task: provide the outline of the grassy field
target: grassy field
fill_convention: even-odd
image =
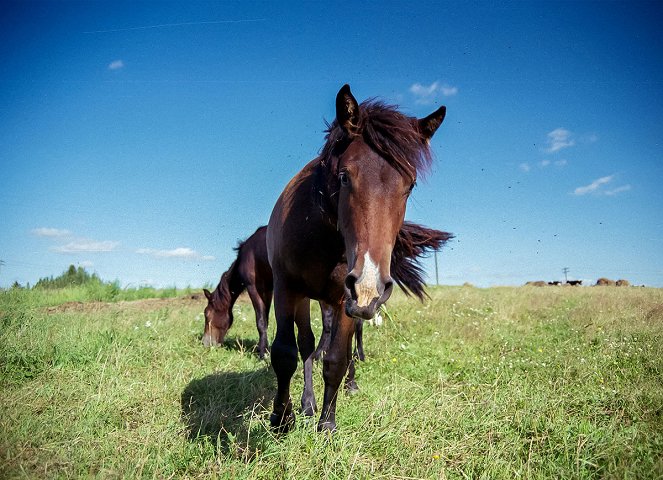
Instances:
[[[269,361],[261,362],[253,352],[257,339],[252,308],[245,300],[236,307],[236,320],[223,348],[207,350],[201,346],[203,300],[184,297],[102,303],[76,292],[45,298],[42,291],[9,291],[0,293],[0,478],[139,477],[174,478],[390,478],[663,478],[663,289],[599,287],[585,288],[503,288],[439,287],[431,290],[432,299],[422,305],[397,293],[389,303],[389,318],[381,328],[365,327],[366,362],[358,365],[359,394],[339,399],[337,418],[339,431],[332,436],[315,433],[315,422],[299,416],[293,432],[277,439],[267,426],[275,382]],[[303,382],[300,368],[293,381],[293,398],[298,405]],[[321,366],[315,365],[317,403],[322,404]],[[319,309],[313,305],[314,331],[320,333]]]

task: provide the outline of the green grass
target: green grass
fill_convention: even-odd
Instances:
[[[258,338],[250,303],[241,300],[224,347],[206,351],[200,344],[204,301],[186,298],[121,301],[122,290],[108,304],[82,293],[0,292],[0,478],[313,478],[663,478],[663,290],[634,288],[501,288],[439,287],[431,290],[432,299],[422,304],[396,293],[389,303],[390,317],[382,328],[364,327],[367,361],[357,367],[358,395],[339,398],[337,414],[338,432],[332,436],[315,433],[315,422],[299,416],[294,431],[277,439],[267,427],[276,382],[270,365],[252,353]],[[300,369],[293,379],[293,403],[298,404],[303,382]],[[317,403],[322,404],[321,366],[315,365]],[[314,331],[320,333],[320,311],[313,305]],[[272,316],[270,338],[275,330]]]

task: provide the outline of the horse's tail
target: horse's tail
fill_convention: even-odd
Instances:
[[[440,250],[454,235],[450,233],[428,228],[411,222],[405,221],[398,234],[391,258],[391,276],[406,295],[414,295],[422,302],[427,295],[425,291],[424,272],[421,262],[422,257],[432,252]]]

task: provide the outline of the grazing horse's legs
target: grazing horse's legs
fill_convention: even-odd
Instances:
[[[355,380],[355,361],[358,357],[363,362],[365,358],[363,348],[363,321],[356,318],[356,329],[355,334],[357,346],[356,350],[351,358],[345,383],[345,387],[348,393],[354,393],[359,389]],[[322,314],[323,331],[317,348],[314,354],[314,359],[319,360],[322,356],[323,352],[327,352],[330,346],[332,325],[334,314],[333,308],[328,303],[320,302]]]
[[[332,431],[336,430],[335,413],[337,396],[339,387],[351,361],[351,343],[355,328],[355,320],[346,315],[344,305],[340,304],[335,307],[335,320],[332,327],[332,335],[330,348],[323,360],[323,375],[325,383],[323,409],[318,425],[318,431],[327,430]]]
[[[361,319],[355,319],[356,323],[355,328],[356,348],[354,354],[354,358],[358,358],[360,361],[364,361],[365,357],[363,347],[363,325],[364,321]]]
[[[270,418],[270,425],[279,432],[286,432],[293,426],[295,418],[292,409],[292,403],[290,397],[290,383],[297,366],[297,344],[294,331],[295,317],[297,305],[303,298],[293,295],[284,288],[276,284],[274,292],[274,302],[277,326],[276,333],[271,349],[272,366],[277,378],[277,392],[274,402],[273,411]]]
[[[301,400],[302,413],[307,416],[313,416],[317,408],[313,389],[312,372],[313,353],[315,346],[315,338],[311,328],[310,319],[310,300],[307,298],[298,303],[295,314],[295,322],[297,326],[297,343],[301,358],[304,364],[304,388]]]
[[[332,324],[334,315],[334,310],[330,305],[324,302],[320,301],[321,314],[322,318],[322,328],[323,328],[319,343],[314,353],[314,359],[319,361],[322,357],[322,354],[328,351],[330,346]]]
[[[256,287],[252,285],[247,287],[248,294],[252,302],[256,317],[256,324],[259,334],[258,350],[260,360],[264,359],[268,344],[267,335],[267,330],[269,310],[271,299],[271,293],[266,300],[264,293],[261,296]]]

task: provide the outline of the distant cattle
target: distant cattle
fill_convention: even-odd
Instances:
[[[603,277],[602,277],[597,280],[596,285],[597,286],[615,286],[616,282],[613,280]]]
[[[628,280],[624,279],[619,279],[621,280],[617,280],[616,285],[617,286],[630,286],[630,282]]]
[[[562,283],[559,281],[551,281],[553,282],[548,282],[548,285],[553,286],[558,286]]]
[[[570,280],[566,282],[568,283],[567,284],[571,286],[581,286],[582,284],[582,280]]]
[[[547,284],[545,281],[529,281],[524,285],[529,286],[543,287],[548,285]]]

